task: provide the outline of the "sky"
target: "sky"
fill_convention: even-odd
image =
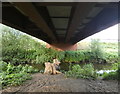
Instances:
[[[111,41],[117,41],[118,39],[118,24],[117,24],[113,26],[99,32],[93,35],[82,40],[83,41],[90,41],[92,39],[101,39],[99,40],[104,41],[108,42],[106,41],[111,42],[109,41],[113,42]]]

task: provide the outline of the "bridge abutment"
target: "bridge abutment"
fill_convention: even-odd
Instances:
[[[77,50],[77,43],[75,44],[68,44],[60,43],[58,44],[46,44],[46,47],[49,48],[55,49],[60,51],[73,50]]]

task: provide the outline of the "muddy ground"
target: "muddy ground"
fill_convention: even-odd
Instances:
[[[64,74],[53,75],[49,75],[38,73],[32,75],[32,80],[29,80],[25,82],[25,83],[20,86],[14,87],[8,87],[8,88],[1,91],[5,92],[118,92],[118,81],[112,80],[108,81],[100,80],[92,80],[82,79],[66,78],[64,75]]]

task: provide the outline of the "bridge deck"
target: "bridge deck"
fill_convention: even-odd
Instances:
[[[3,2],[2,5],[2,23],[6,25],[10,26],[17,29],[21,30],[21,31],[31,35],[43,40],[50,44],[56,43],[64,43],[66,44],[70,43],[74,44],[83,39],[91,35],[109,27],[113,25],[118,23],[118,3],[108,2],[61,2]]]

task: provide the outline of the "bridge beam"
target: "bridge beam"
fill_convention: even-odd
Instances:
[[[49,27],[45,21],[36,9],[34,5],[30,2],[14,2],[13,5],[23,14],[29,18],[32,22],[36,24],[36,26],[37,26],[41,29],[42,29],[44,33],[45,33],[54,41],[58,40],[57,39],[54,34],[53,32]]]
[[[94,18],[93,19],[90,23],[86,25],[86,27],[81,30],[75,35],[73,39],[70,40],[73,41],[73,45],[74,44],[83,39],[96,33],[102,30],[107,29],[107,28],[112,26],[120,22],[119,21],[118,19],[119,19],[118,15],[119,17],[119,13],[118,9],[119,11],[118,7],[118,3],[116,3],[116,6],[112,7],[107,7],[105,8]]]
[[[87,16],[90,11],[96,4],[96,3],[91,2],[93,3],[87,2],[88,3],[84,2],[79,2],[81,3],[78,3],[75,9],[74,14],[71,21],[70,25],[66,34],[66,42],[68,42],[73,34],[76,30],[80,24],[81,22],[82,24],[83,19]]]

